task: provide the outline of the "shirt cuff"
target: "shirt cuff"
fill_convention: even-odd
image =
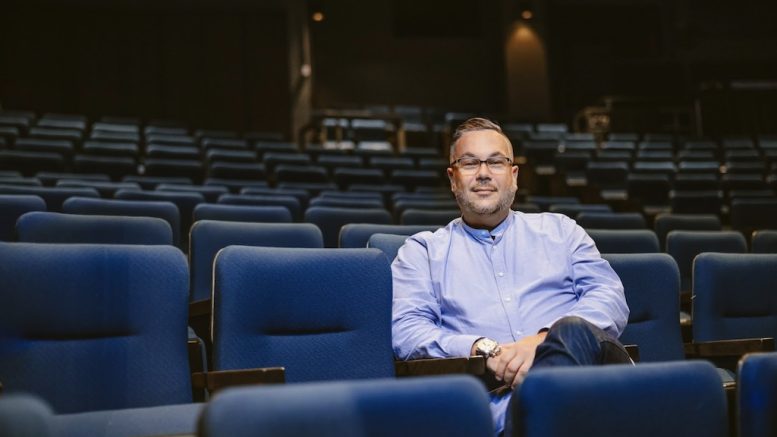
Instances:
[[[448,351],[452,357],[469,357],[473,346],[474,342],[484,336],[470,335],[458,335],[451,338],[448,345]]]

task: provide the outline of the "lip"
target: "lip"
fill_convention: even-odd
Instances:
[[[472,191],[477,193],[482,192],[494,192],[498,191],[494,188],[476,188],[472,189]]]

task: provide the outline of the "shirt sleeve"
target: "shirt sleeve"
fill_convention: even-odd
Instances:
[[[394,353],[397,358],[404,360],[422,358],[432,358],[466,356],[470,355],[472,345],[480,336],[456,334],[441,328],[441,305],[433,286],[426,243],[420,238],[415,236],[408,239],[400,249],[392,265],[393,293],[392,337]]]
[[[607,261],[602,258],[593,241],[584,230],[570,219],[567,224],[571,229],[569,243],[569,260],[573,282],[574,291],[578,296],[578,301],[567,315],[580,317],[595,325],[614,337],[618,338],[628,322],[629,309],[626,302],[623,286],[620,279]]]

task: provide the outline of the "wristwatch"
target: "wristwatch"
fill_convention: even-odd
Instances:
[[[475,351],[476,355],[483,356],[487,358],[494,357],[501,353],[501,348],[495,340],[485,337],[478,339],[475,343]]]

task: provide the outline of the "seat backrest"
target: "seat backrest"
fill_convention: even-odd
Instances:
[[[213,355],[214,370],[222,370],[281,366],[285,367],[287,382],[385,377],[394,376],[391,340],[391,317],[392,283],[389,262],[377,249],[310,249],[231,246],[220,251],[216,257],[214,270]],[[344,353],[351,356],[346,363],[342,362]],[[352,353],[355,346],[359,353]]]
[[[339,247],[344,248],[362,248],[367,247],[368,240],[372,235],[377,233],[409,236],[422,231],[433,231],[439,228],[439,226],[433,225],[392,225],[380,224],[358,223],[353,223],[342,226],[339,236]]]
[[[777,435],[777,417],[774,413],[777,409],[777,393],[774,389],[777,384],[777,352],[748,354],[739,361],[737,375],[738,427],[738,437],[764,437]]]
[[[777,272],[777,254],[759,254],[701,253],[693,262],[693,331],[694,341],[709,341],[748,338],[777,337],[777,293],[775,293],[775,272]]]
[[[323,238],[321,232],[315,225],[304,223],[258,223],[203,220],[197,222],[192,226],[189,252],[191,272],[191,300],[196,301],[211,298],[212,284],[213,261],[219,250],[230,245],[282,247],[323,248]]]
[[[293,219],[290,211],[284,206],[235,205],[221,204],[199,204],[194,210],[194,218],[195,222],[201,220],[213,220],[247,222],[282,223],[291,223]]]
[[[62,210],[62,206],[66,199],[77,196],[82,197],[100,198],[97,189],[84,187],[80,188],[43,187],[19,186],[13,186],[5,185],[0,187],[0,194],[19,194],[36,195],[42,198],[46,203],[48,211],[53,211],[58,212]]]
[[[262,195],[253,195],[241,194],[237,195],[231,194],[226,194],[219,196],[218,204],[239,205],[268,206],[283,206],[289,210],[294,220],[300,220],[302,208],[300,200],[291,194],[287,195],[274,195],[270,194]]]
[[[754,232],[753,231],[751,243],[751,252],[756,253],[777,253],[777,230],[759,230]]]
[[[578,225],[586,229],[609,229],[613,230],[620,229],[646,229],[646,222],[644,216],[640,213],[621,213],[591,212],[583,211],[578,214],[576,220]]]
[[[702,230],[711,231],[722,230],[722,225],[718,216],[710,214],[669,214],[665,213],[657,215],[654,221],[654,227],[662,248],[666,246],[666,238],[669,232],[675,230]]]
[[[174,246],[179,246],[181,223],[178,207],[174,203],[167,201],[158,201],[99,199],[74,197],[66,200],[63,205],[63,212],[69,214],[144,217],[155,217],[165,220],[171,227]]]
[[[679,319],[679,289],[680,281],[678,267],[671,256],[659,252],[649,254],[608,254],[602,255],[610,264],[623,283],[627,303],[630,311],[628,323],[619,340],[624,344],[636,344],[639,348],[640,362],[680,360],[685,359]]]
[[[631,435],[652,436],[720,437],[727,436],[727,417],[725,397],[717,371],[710,363],[702,361],[680,361],[674,362],[627,365],[554,367],[531,370],[512,400],[511,410],[514,436],[531,437],[564,437],[583,436],[618,437]],[[565,411],[569,415],[563,420],[559,420],[558,411]]]
[[[599,229],[590,229],[585,230],[595,243],[600,253],[656,253],[660,251],[658,239],[653,231],[646,229],[609,230]]]
[[[178,247],[184,250],[188,250],[188,238],[189,230],[193,221],[193,211],[197,204],[206,202],[203,194],[192,192],[178,192],[146,191],[119,190],[115,194],[115,199],[130,200],[157,201],[168,201],[174,203],[180,212],[181,236]]]
[[[338,242],[340,230],[345,224],[353,223],[392,224],[392,219],[390,214],[387,210],[378,208],[346,208],[334,207],[314,206],[309,208],[305,211],[304,218],[305,222],[312,223],[318,226],[321,230],[324,237],[324,245],[328,248],[334,248],[338,246]]]
[[[486,393],[481,383],[469,376],[453,376],[363,381],[345,381],[257,387],[248,387],[226,390],[209,403],[203,413],[198,432],[199,436],[222,436],[245,437],[263,434],[285,436],[315,435],[320,437],[401,435],[412,437],[439,435],[462,437],[493,436],[493,427]]]
[[[400,223],[404,225],[419,225],[436,226],[441,227],[446,225],[453,220],[461,216],[461,211],[458,209],[438,209],[434,210],[428,209],[416,209],[413,208],[404,210],[400,218]]]
[[[701,253],[706,252],[747,253],[747,244],[745,238],[740,232],[734,231],[682,231],[678,230],[669,232],[666,241],[666,252],[674,258],[680,270],[681,280],[681,292],[691,291],[692,283],[692,269],[694,258]]]
[[[46,211],[46,202],[39,196],[35,195],[13,194],[7,195],[0,195],[0,241],[11,241],[15,240],[15,228],[17,219],[22,215],[28,212],[35,211]]]
[[[379,249],[386,255],[390,262],[396,258],[399,248],[404,244],[408,237],[407,235],[400,235],[377,233],[379,234],[374,234],[368,239],[367,247]]]
[[[36,244],[28,243],[0,243],[0,300],[4,303],[0,308],[0,378],[6,392],[28,391],[45,399],[58,414],[96,410],[128,408],[191,402],[192,396],[187,352],[188,274],[185,256],[173,246]]]
[[[18,241],[34,243],[69,243],[92,244],[128,244],[151,245],[173,245],[173,240],[171,228],[167,222],[159,218],[147,217],[83,215],[36,211],[24,214],[18,219],[16,227],[18,237]]]
[[[612,212],[612,208],[606,204],[554,204],[549,207],[549,212],[563,214],[574,219],[581,213],[586,212]]]

